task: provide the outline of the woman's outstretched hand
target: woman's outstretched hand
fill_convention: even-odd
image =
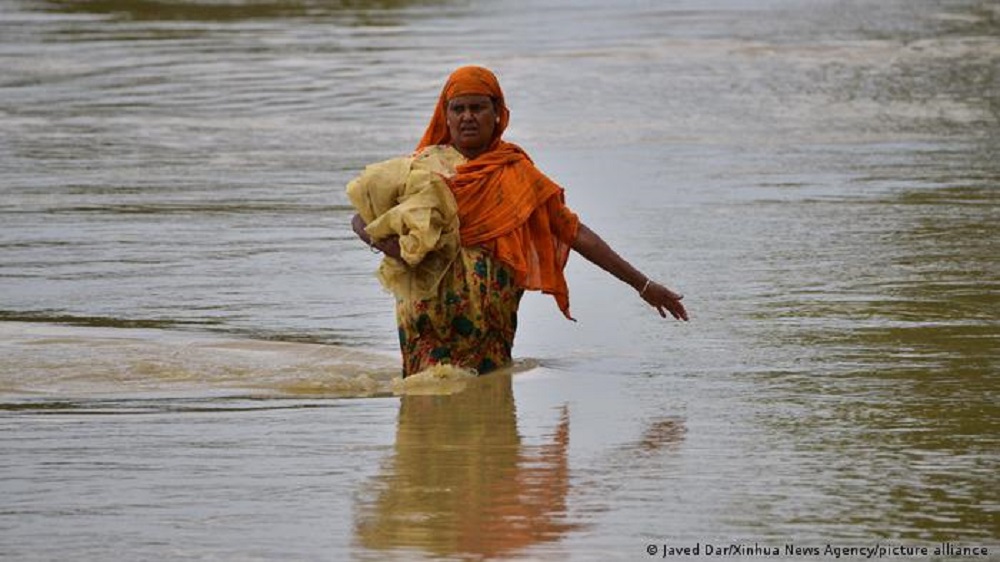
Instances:
[[[674,292],[668,288],[656,282],[651,282],[640,296],[649,304],[658,310],[659,314],[666,319],[668,311],[676,320],[688,321],[688,315],[686,310],[681,302],[683,295]]]

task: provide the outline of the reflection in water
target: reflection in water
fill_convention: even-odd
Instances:
[[[566,495],[569,488],[567,449],[569,445],[569,417],[565,408],[550,443],[539,447],[524,445],[518,432],[510,374],[477,378],[464,392],[446,396],[402,396],[395,454],[391,465],[377,485],[375,502],[361,506],[357,524],[357,536],[365,547],[379,549],[406,547],[422,548],[436,554],[476,554],[492,556],[521,549],[536,543],[555,540],[574,527],[565,521]]]
[[[539,446],[524,445],[518,432],[510,374],[497,374],[479,378],[462,393],[445,396],[402,396],[394,458],[374,487],[374,501],[360,504],[356,528],[360,544],[372,549],[419,548],[437,555],[464,554],[494,556],[519,550],[537,543],[557,540],[574,526],[566,521],[566,496],[569,489],[569,470],[566,452],[569,445],[569,415],[565,408],[549,443]]]
[[[571,497],[577,514],[604,513],[614,508],[629,481],[642,481],[662,472],[665,455],[676,453],[688,433],[684,419],[662,414],[643,421],[641,433],[601,453],[574,475],[575,485],[571,486],[568,455],[570,423],[568,407],[559,407],[559,419],[538,445],[525,443],[518,428],[511,374],[495,373],[473,379],[461,392],[448,395],[402,395],[394,454],[379,476],[367,485],[357,503],[355,525],[357,542],[363,547],[382,553],[392,550],[417,549],[434,556],[490,558],[517,554],[533,546],[559,541],[568,533],[588,526],[585,520],[569,513]]]
[[[570,486],[567,453],[569,442],[569,416],[565,407],[548,443],[538,446],[524,444],[518,430],[510,375],[499,373],[479,378],[463,392],[446,396],[402,396],[395,453],[383,474],[358,507],[356,535],[363,547],[380,550],[418,547],[435,555],[476,555],[490,557],[521,550],[534,544],[557,540],[576,526],[566,520],[566,499]]]
[[[687,431],[686,425],[682,419],[673,417],[665,417],[655,420],[650,423],[638,441],[629,447],[624,448],[626,452],[651,455],[660,451],[674,451],[678,449]]]

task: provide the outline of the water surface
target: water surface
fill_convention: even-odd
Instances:
[[[380,2],[0,1],[0,547],[0,557],[16,560],[176,560],[647,559],[647,545],[870,546],[1000,545],[1000,324],[1000,270],[996,259],[1000,210],[1000,10],[980,0],[621,2]],[[577,257],[568,269],[575,324],[564,320],[549,297],[529,294],[523,302],[513,373],[406,389],[392,383],[399,367],[391,303],[372,276],[378,260],[351,234],[344,186],[365,164],[411,151],[449,71],[472,62],[496,69],[513,111],[509,139],[526,147],[542,170],[566,187],[568,203],[629,260],[685,294],[691,323],[664,322],[627,288]]]

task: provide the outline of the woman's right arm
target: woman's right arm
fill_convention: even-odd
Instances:
[[[366,223],[359,214],[355,214],[352,219],[352,228],[359,238],[367,245],[371,248],[382,252],[386,255],[397,259],[402,260],[398,237],[392,236],[379,241],[373,241],[365,229]]]

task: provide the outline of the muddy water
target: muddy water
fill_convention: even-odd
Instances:
[[[443,558],[561,560],[646,559],[648,548],[741,545],[780,549],[779,559],[826,559],[784,549],[874,546],[930,549],[895,559],[956,559],[939,544],[1000,553],[1000,382],[1000,269],[996,261],[1000,207],[1000,13],[989,1],[717,1],[614,5],[597,2],[31,2],[0,0],[0,557],[6,559],[310,560]],[[692,323],[665,323],[624,287],[576,257],[568,272],[576,324],[565,322],[549,299],[529,294],[523,302],[513,373],[399,387],[391,303],[372,277],[377,261],[350,233],[343,185],[366,164],[411,150],[449,70],[471,61],[497,70],[513,111],[509,139],[526,146],[541,169],[566,187],[569,205],[632,262],[686,294]]]

